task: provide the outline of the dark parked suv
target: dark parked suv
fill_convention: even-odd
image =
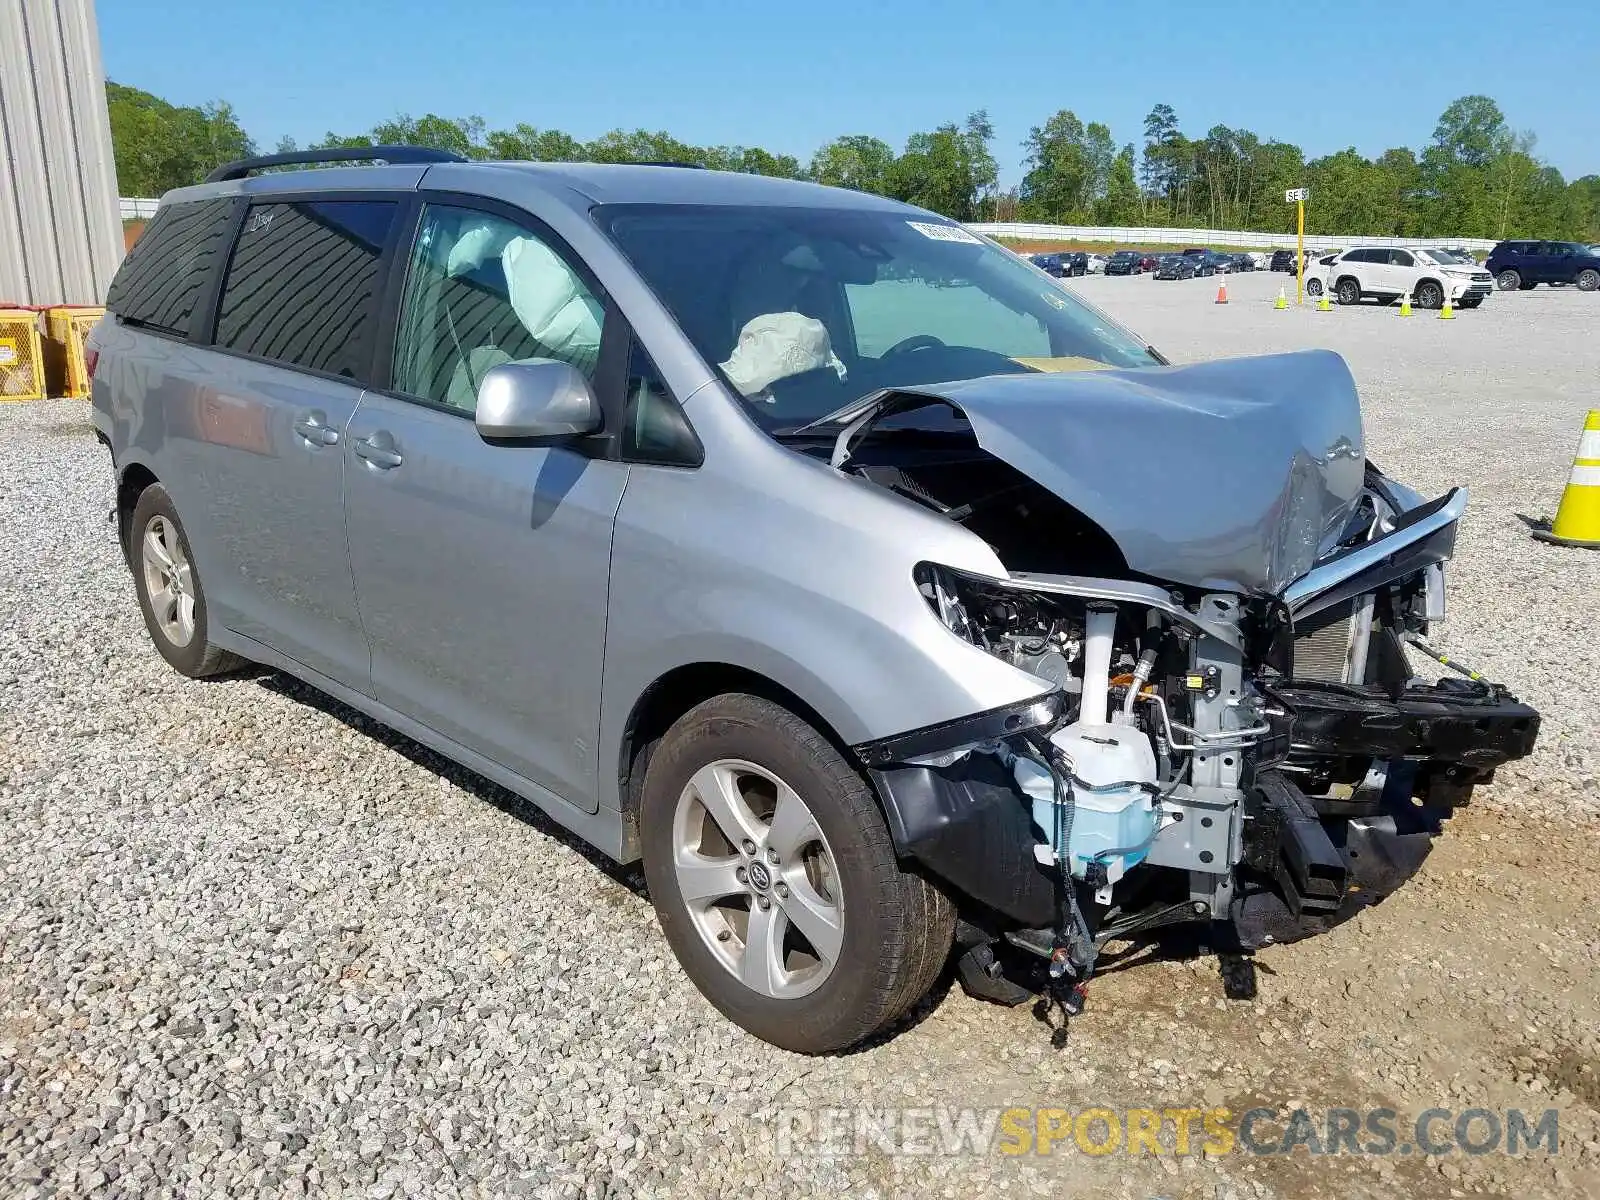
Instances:
[[[1576,242],[1526,241],[1503,241],[1491,252],[1486,265],[1500,290],[1529,290],[1540,284],[1574,284],[1582,291],[1600,290],[1600,253],[1595,247]]]
[[[1107,260],[1104,272],[1107,276],[1120,275],[1137,275],[1143,271],[1144,256],[1139,251],[1123,250],[1114,252]]]

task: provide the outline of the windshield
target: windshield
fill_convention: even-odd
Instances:
[[[1443,266],[1451,266],[1462,265],[1464,260],[1451,251],[1437,248],[1416,249],[1416,254],[1424,260]]]
[[[751,415],[769,431],[802,426],[877,390],[1007,373],[1156,365],[1160,361],[1142,342],[1029,265],[953,223],[929,216],[857,209],[665,205],[599,206],[595,219],[649,284],[700,353],[748,403]]]

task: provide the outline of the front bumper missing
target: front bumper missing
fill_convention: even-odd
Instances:
[[[1232,868],[1238,880],[1227,915],[1239,948],[1296,940],[1325,930],[1391,894],[1419,868],[1449,811],[1501,764],[1530,754],[1538,734],[1539,714],[1498,687],[1449,677],[1429,687],[1408,687],[1396,696],[1378,688],[1289,679],[1267,693],[1282,713],[1258,747],[1254,784],[1244,805],[1243,859]],[[1062,719],[1063,697],[1052,693],[1033,702],[855,748],[883,803],[897,851],[1009,926],[1047,927],[1056,915],[1055,877],[1033,857],[1038,836],[1009,771],[994,754],[953,752],[992,745],[1029,729],[1045,729]],[[1348,760],[1382,763],[1387,773],[1362,801],[1334,807],[1299,790],[1306,764]]]

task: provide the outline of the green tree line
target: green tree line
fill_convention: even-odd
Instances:
[[[1537,157],[1533,133],[1513,130],[1492,98],[1474,94],[1454,101],[1439,118],[1430,141],[1419,151],[1400,146],[1368,159],[1352,147],[1309,160],[1299,146],[1217,124],[1198,139],[1186,135],[1172,107],[1158,103],[1144,120],[1141,142],[1118,145],[1107,125],[1062,109],[1028,132],[1022,182],[1011,189],[1000,187],[993,124],[983,110],[908,137],[900,150],[868,133],[840,136],[820,147],[807,162],[758,147],[688,144],[665,132],[614,130],[586,143],[561,130],[522,125],[491,131],[481,117],[400,116],[360,133],[329,132],[307,149],[405,143],[449,150],[473,159],[694,163],[712,168],[807,180],[891,196],[961,220],[1021,220],[1063,224],[1176,226],[1289,232],[1295,214],[1282,198],[1286,188],[1308,186],[1308,232],[1423,237],[1537,237],[1600,240],[1600,175],[1570,180]],[[119,187],[125,195],[152,196],[198,180],[219,163],[258,152],[226,102],[182,108],[136,88],[107,83]],[[275,149],[299,149],[286,138]]]

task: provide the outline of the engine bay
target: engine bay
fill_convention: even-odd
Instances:
[[[1001,939],[1047,959],[1052,978],[1086,984],[1101,946],[1179,924],[1203,927],[1212,946],[1240,953],[1319,932],[1384,898],[1417,871],[1444,819],[1504,762],[1532,752],[1539,715],[1465,667],[1430,683],[1415,672],[1409,651],[1444,662],[1423,638],[1442,615],[1442,576],[1462,498],[1452,495],[1426,505],[1368,464],[1365,484],[1319,552],[1318,565],[1278,595],[1212,590],[1141,576],[1106,530],[1028,476],[960,438],[864,439],[847,454],[849,471],[954,520],[987,541],[1008,571],[995,579],[924,562],[915,580],[930,610],[953,635],[1052,686],[1055,704],[1034,707],[1021,726],[988,724],[968,738],[952,731],[943,745],[857,748],[889,804],[921,812],[897,825],[904,842],[972,900],[973,957],[992,966],[991,944]],[[994,983],[963,969],[963,981],[980,994]]]

